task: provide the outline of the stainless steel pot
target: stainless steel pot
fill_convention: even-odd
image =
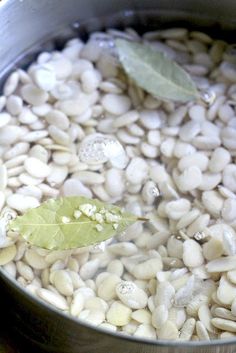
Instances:
[[[218,0],[122,0],[116,1],[104,0],[3,0],[0,3],[0,26],[1,30],[0,53],[0,77],[4,76],[7,71],[18,62],[24,65],[31,60],[36,52],[45,48],[50,49],[52,43],[51,39],[57,38],[56,45],[60,45],[65,38],[74,35],[79,31],[84,34],[86,30],[93,30],[103,26],[121,26],[134,24],[140,28],[153,28],[159,26],[169,26],[173,24],[208,27],[209,31],[217,31],[217,35],[230,35],[236,27],[236,2],[229,0],[222,1]],[[122,337],[114,333],[92,327],[55,310],[37,299],[23,289],[0,270],[2,307],[6,307],[6,316],[12,324],[12,330],[17,332],[28,340],[34,352],[41,348],[48,352],[65,353],[158,353],[190,353],[194,352],[203,353],[209,352],[220,353],[226,352],[231,353],[236,352],[236,340],[222,340],[207,342],[179,342],[153,341],[128,337]]]

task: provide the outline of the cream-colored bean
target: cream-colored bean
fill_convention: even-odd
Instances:
[[[21,276],[27,281],[32,281],[34,279],[34,275],[33,271],[30,266],[26,265],[24,262],[20,261],[19,260],[16,264],[17,271],[20,275]]]
[[[143,337],[151,339],[155,339],[156,337],[156,332],[154,328],[149,324],[141,324],[137,329],[134,334],[135,337]]]
[[[179,338],[182,340],[186,341],[190,340],[193,334],[195,328],[196,322],[197,321],[193,318],[189,318],[184,324],[181,330]]]
[[[143,290],[137,286],[132,282],[124,281],[122,281],[116,285],[116,292],[117,296],[121,301],[123,303],[128,307],[132,309],[142,309],[146,307],[148,299],[148,297],[144,290]]]
[[[90,297],[92,298],[88,298],[85,302],[85,306],[84,304],[85,309],[92,310],[101,310],[105,312],[107,311],[109,307],[106,301],[98,297]]]
[[[41,288],[36,290],[37,295],[42,299],[48,303],[54,306],[63,311],[69,310],[68,309],[68,305],[64,297],[47,289],[46,289]]]
[[[166,306],[164,305],[160,305],[156,307],[152,313],[152,325],[157,329],[161,329],[161,328],[166,321],[167,321],[168,317],[168,310]]]
[[[131,316],[132,310],[123,304],[117,301],[113,302],[108,311],[106,315],[106,318],[108,322],[116,326],[123,326],[128,324],[131,319]]]
[[[157,285],[155,299],[154,298],[155,304],[156,306],[163,305],[164,305],[168,308],[167,309],[171,308],[171,307],[173,303],[173,299],[175,294],[175,290],[173,286],[167,281],[165,281],[158,284]]]
[[[81,312],[78,316],[80,318],[93,325],[99,326],[98,325],[105,321],[105,313],[101,310],[95,309],[91,309],[93,310],[85,310]]]
[[[98,286],[98,296],[103,299],[108,301],[109,300],[114,299],[117,297],[116,292],[116,286],[120,281],[120,277],[114,274],[110,274],[110,272],[101,282]]]
[[[25,253],[25,259],[28,264],[35,269],[40,270],[41,270],[45,269],[48,265],[45,260],[44,257],[40,256],[37,252],[32,249],[27,249]]]
[[[219,329],[224,330],[222,331],[236,332],[236,323],[230,320],[226,320],[221,318],[213,318],[211,322],[212,322],[212,325]]]
[[[161,270],[163,266],[161,259],[157,258],[152,258],[154,259],[150,259],[144,262],[139,264],[133,268],[132,273],[137,279],[150,279],[154,277],[155,277],[156,272]]]
[[[177,326],[178,330],[181,329],[186,320],[187,317],[186,312],[184,308],[179,308],[173,307],[169,310],[168,315],[168,320],[172,321],[172,322]]]
[[[133,310],[131,317],[136,321],[140,323],[149,324],[151,324],[151,313],[146,309],[139,309],[134,311]]]
[[[99,267],[100,261],[99,259],[96,259],[89,261],[82,266],[81,265],[80,271],[80,275],[83,280],[87,280],[88,279],[93,278],[97,271]]]
[[[190,240],[186,240],[183,245],[183,260],[185,265],[189,267],[197,267],[202,265],[204,261],[203,254],[202,256],[202,251],[201,247],[195,240],[189,239]],[[188,255],[193,254],[195,255],[192,257]]]
[[[121,261],[117,259],[113,260],[108,264],[107,269],[108,272],[115,274],[120,277],[121,277],[124,271],[124,267]]]
[[[84,303],[85,301],[83,295],[80,293],[75,293],[73,297],[72,301],[70,305],[70,311],[71,315],[76,316],[78,316],[83,309],[84,307]]]
[[[157,334],[159,339],[172,340],[177,339],[179,336],[179,332],[175,324],[172,322],[168,320],[162,325],[162,327],[161,328],[157,330]]]
[[[55,271],[53,278],[53,282],[55,286],[59,293],[63,294],[61,295],[69,296],[73,294],[73,284],[71,278],[67,272],[63,270],[57,270],[59,271]]]
[[[11,245],[11,246],[4,248],[0,249],[0,265],[5,265],[13,260],[17,252],[17,249],[15,245]]]

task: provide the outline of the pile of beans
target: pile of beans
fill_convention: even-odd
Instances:
[[[236,336],[236,144],[236,71],[229,45],[221,40],[214,40],[205,33],[177,28],[145,33],[141,36],[131,29],[92,33],[86,44],[79,39],[69,40],[62,51],[42,52],[26,71],[19,69],[11,73],[5,83],[0,101],[0,208],[2,212],[0,223],[0,265],[9,275],[37,297],[68,314],[102,328],[128,335],[153,339],[204,340]],[[95,246],[67,251],[50,251],[30,246],[17,234],[4,229],[5,214],[22,214],[50,197],[81,195],[124,206],[130,212],[150,219],[148,223],[137,222],[115,238]],[[114,42],[115,37],[146,41],[154,48],[163,52],[182,66],[191,76],[200,90],[208,97],[211,104],[195,101],[185,104],[159,100],[140,89],[124,74],[117,58]],[[121,154],[115,159],[94,151],[97,141],[114,141],[121,147]]]

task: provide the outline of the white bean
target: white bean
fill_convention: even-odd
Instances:
[[[34,69],[31,73],[31,76],[34,82],[38,87],[44,91],[49,91],[53,89],[56,83],[56,76],[52,66],[51,66],[48,64],[42,64],[44,65],[40,65]]]
[[[149,130],[153,130],[159,128],[161,124],[161,118],[159,114],[159,113],[154,110],[144,110],[140,112],[140,121],[141,123],[145,128]]]
[[[155,339],[156,338],[156,334],[155,330],[151,325],[147,324],[141,324],[134,333],[134,336],[137,337],[143,337],[151,339]]]
[[[48,266],[43,256],[40,256],[37,252],[32,249],[27,249],[25,253],[25,259],[28,264],[35,269],[41,270],[46,268]]]
[[[167,202],[167,203],[165,207],[165,211],[169,218],[174,220],[178,220],[185,214],[189,211],[191,206],[190,202],[186,199],[182,199],[184,198],[173,201]]]
[[[53,278],[53,283],[58,291],[60,293],[65,296],[69,296],[73,294],[73,284],[71,278],[67,272],[63,270],[57,270],[59,271],[55,271]]]
[[[182,172],[187,168],[194,166],[197,166],[201,171],[205,171],[207,169],[208,163],[208,159],[206,155],[200,152],[197,152],[190,155],[184,156],[181,158],[178,164],[178,167],[181,172]]]
[[[105,183],[106,189],[110,196],[115,197],[120,196],[123,194],[125,187],[123,178],[124,176],[122,171],[118,169],[112,168],[106,172],[106,178]]]
[[[231,190],[231,191],[236,192],[236,166],[233,164],[229,164],[224,168],[223,172],[223,176],[222,181],[223,181],[223,185]]]
[[[179,337],[179,333],[177,328],[175,324],[168,320],[162,325],[162,327],[161,328],[157,330],[157,334],[159,339],[172,340],[176,339]]]
[[[22,111],[23,106],[23,102],[21,98],[18,96],[14,95],[10,95],[7,99],[6,104],[6,108],[9,114],[13,115],[19,115]]]
[[[84,307],[84,303],[85,301],[83,295],[80,293],[75,293],[73,297],[72,301],[70,305],[70,311],[71,315],[76,316],[78,316],[83,309]]]
[[[11,195],[7,198],[7,202],[8,206],[21,212],[25,212],[27,210],[31,208],[34,208],[39,206],[39,201],[35,198],[31,196],[26,196],[19,194],[16,193]]]
[[[120,277],[114,274],[111,274],[109,273],[102,282],[98,286],[98,291],[97,289],[98,295],[99,297],[103,299],[108,301],[109,300],[116,298],[116,286],[120,281]]]
[[[109,323],[114,325],[117,326],[123,326],[128,324],[131,318],[131,316],[132,310],[123,304],[117,301],[116,301],[114,302],[113,302],[108,311],[106,315],[106,318]]]
[[[80,274],[82,279],[85,280],[93,278],[99,267],[100,262],[99,259],[93,259],[95,260],[91,260],[84,264],[80,269]]]
[[[223,171],[227,164],[229,164],[231,159],[229,152],[226,149],[219,147],[212,153],[211,159],[209,163],[209,168],[211,172],[216,173]]]
[[[105,110],[106,110],[110,113],[116,115],[121,115],[127,113],[131,105],[130,99],[126,96],[122,95],[118,95],[110,93],[105,95],[104,95],[101,101],[102,104]]]
[[[123,281],[116,285],[116,293],[119,299],[127,306],[132,309],[141,309],[145,308],[147,304],[148,298],[147,294],[140,288],[136,286],[133,282]]]
[[[168,311],[165,305],[160,305],[156,307],[152,313],[152,324],[156,329],[160,329],[165,322],[167,321],[168,317]]]
[[[183,173],[179,175],[176,181],[177,185],[180,190],[180,191],[185,192],[193,190],[201,185],[202,181],[202,173],[200,169],[196,166],[192,166],[190,167],[185,169]]]
[[[50,167],[48,166],[39,159],[32,157],[26,159],[24,165],[25,169],[28,173],[34,177],[39,178],[43,178],[47,177],[50,173]]]
[[[25,84],[21,89],[21,93],[22,97],[26,102],[35,106],[41,105],[45,103],[46,102],[48,98],[48,94],[44,91],[32,84]]]
[[[17,71],[12,73],[11,74],[7,79],[4,85],[3,90],[4,95],[7,96],[11,95],[16,89],[18,85],[19,81],[19,74]]]
[[[129,182],[133,184],[139,184],[143,182],[146,179],[148,171],[148,166],[146,162],[142,159],[138,157],[137,158],[133,158],[129,164],[126,170],[126,177]]]
[[[203,254],[202,256],[202,251],[201,247],[195,240],[189,239],[190,240],[186,240],[183,244],[183,258],[184,264],[188,267],[197,267],[202,265],[204,261]],[[194,254],[194,256],[190,256],[190,254]]]
[[[69,127],[70,122],[66,115],[67,114],[65,114],[59,110],[53,109],[55,110],[50,110],[47,114],[45,118],[48,123],[48,124],[55,125],[60,129],[65,130]]]
[[[54,293],[50,290],[41,288],[36,290],[37,295],[42,299],[52,305],[58,308],[59,309],[64,311],[68,309],[68,305],[64,297],[56,293]]]

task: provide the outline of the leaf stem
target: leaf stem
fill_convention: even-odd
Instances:
[[[144,217],[138,217],[137,220],[140,221],[149,221],[149,219]]]

